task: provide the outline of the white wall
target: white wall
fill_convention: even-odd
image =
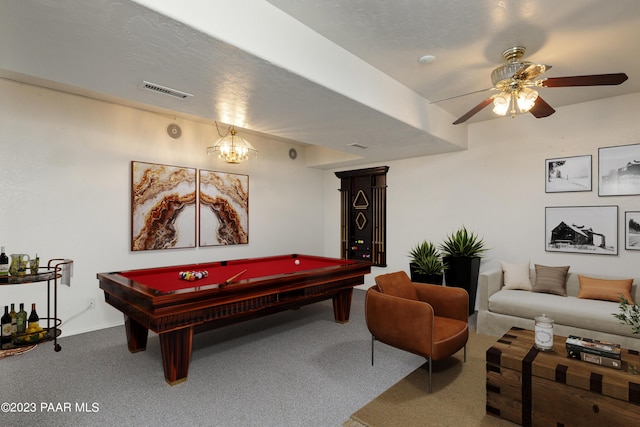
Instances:
[[[640,121],[636,118],[640,105],[640,93],[556,109],[556,114],[544,119],[536,119],[529,115],[487,121],[469,125],[469,149],[462,152],[389,162],[388,181],[387,268],[374,268],[364,287],[372,286],[375,275],[400,270],[408,271],[408,250],[424,239],[439,243],[451,232],[463,225],[484,237],[490,250],[481,265],[481,270],[499,267],[501,260],[514,262],[527,261],[548,265],[569,265],[573,271],[595,274],[605,274],[639,277],[640,251],[625,251],[623,225],[625,210],[640,210],[640,196],[599,197],[597,184],[598,162],[598,148],[602,147],[640,143]],[[596,206],[619,205],[618,256],[612,256],[545,252],[545,206]],[[578,193],[545,193],[545,159],[592,154],[593,191]],[[331,170],[325,173],[325,245],[330,256],[339,254],[339,195],[337,191],[339,181]]]
[[[38,254],[42,261],[52,258],[70,258],[74,260],[74,277],[70,288],[62,286],[59,290],[59,317],[64,320],[63,335],[69,335],[122,323],[122,314],[105,304],[96,277],[96,273],[155,266],[272,255],[296,252],[323,255],[323,171],[304,168],[304,152],[293,162],[288,156],[289,144],[253,135],[245,135],[259,151],[259,158],[240,165],[230,165],[206,155],[206,149],[217,137],[215,126],[160,115],[0,79],[0,196],[0,244],[6,247],[8,253]],[[137,252],[130,251],[130,164],[132,160],[160,163],[249,175],[249,245],[244,245]],[[0,286],[0,305],[37,302],[41,318],[46,315],[46,283],[15,286]],[[166,126],[175,122],[182,127],[182,137],[176,141],[167,135]],[[84,311],[89,297],[97,300],[96,310]]]
[[[62,334],[69,335],[122,323],[122,314],[104,303],[95,274],[99,272],[297,252],[339,257],[340,253],[340,216],[339,181],[332,172],[305,168],[303,149],[295,162],[288,158],[289,144],[250,135],[261,157],[238,166],[228,165],[206,156],[205,149],[216,138],[215,126],[165,116],[26,85],[0,80],[0,195],[0,245],[6,246],[8,253],[38,253],[42,259],[63,257],[75,259],[75,273],[71,288],[60,287],[59,315],[65,322]],[[463,224],[482,235],[491,249],[482,265],[483,270],[499,266],[499,261],[527,261],[551,265],[570,265],[574,271],[623,275],[638,277],[639,253],[624,250],[624,233],[619,233],[619,256],[550,253],[544,251],[544,206],[619,205],[619,231],[626,210],[640,210],[640,196],[597,197],[597,174],[598,147],[639,143],[640,125],[636,115],[640,105],[638,94],[561,108],[550,118],[537,120],[527,115],[469,125],[469,149],[463,152],[388,162],[388,268],[377,268],[367,277],[365,287],[372,285],[375,274],[408,269],[407,250],[425,238],[439,243],[446,235]],[[130,252],[130,160],[153,162],[248,174],[250,191],[249,245],[140,252]],[[544,193],[545,159],[589,154],[593,156],[593,191],[586,193]],[[42,308],[46,302],[46,284],[0,286],[0,306],[14,302],[36,303]],[[165,127],[172,123],[180,124],[183,134],[178,141],[167,136]],[[97,298],[97,309],[84,312],[88,298]]]

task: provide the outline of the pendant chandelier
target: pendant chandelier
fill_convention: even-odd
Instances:
[[[228,163],[238,164],[250,158],[257,158],[257,150],[247,141],[243,138],[237,135],[237,132],[234,126],[232,125],[224,136],[220,137],[213,146],[207,148],[207,154],[211,156],[216,156]],[[216,123],[217,130],[220,135],[217,122]]]

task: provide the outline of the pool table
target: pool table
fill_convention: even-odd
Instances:
[[[353,287],[364,283],[364,275],[370,273],[370,263],[365,261],[338,259],[305,255],[287,255],[153,268],[97,274],[100,288],[104,291],[106,302],[124,314],[128,348],[132,352],[145,351],[149,329],[159,335],[165,378],[172,385],[186,380],[191,356],[193,335],[199,332],[332,298],[335,322],[348,322]],[[207,276],[194,281],[184,280],[180,272],[205,272]]]

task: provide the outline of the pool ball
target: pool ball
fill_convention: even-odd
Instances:
[[[299,260],[295,260],[295,265],[300,265],[300,261]]]

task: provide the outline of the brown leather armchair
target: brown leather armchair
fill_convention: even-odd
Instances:
[[[446,358],[464,348],[464,359],[466,363],[466,345],[468,338],[468,293],[462,288],[425,284],[412,282],[404,271],[400,271],[375,277],[376,285],[367,290],[365,302],[365,314],[367,326],[372,335],[371,354],[372,366],[374,361],[374,342],[377,340],[389,345],[427,358],[429,369],[429,392],[432,392],[432,361]]]

